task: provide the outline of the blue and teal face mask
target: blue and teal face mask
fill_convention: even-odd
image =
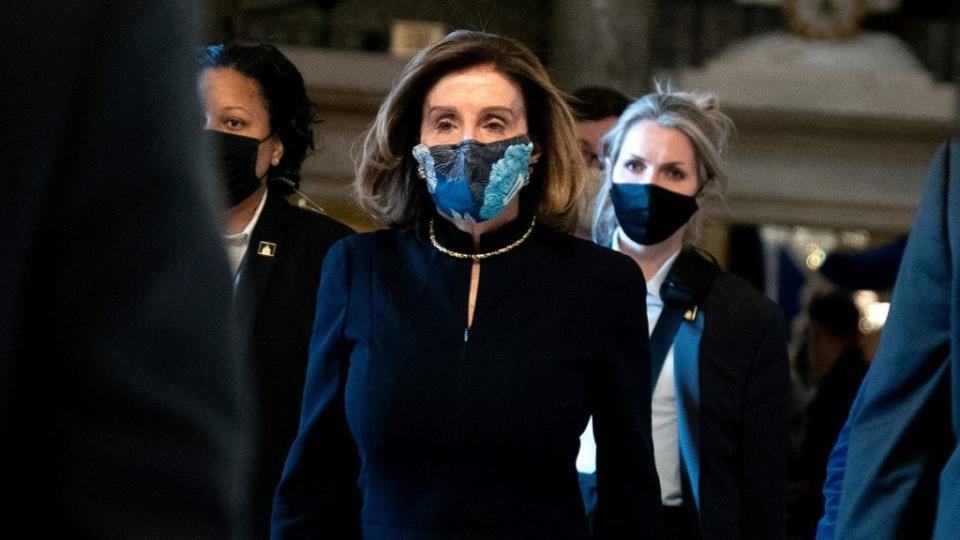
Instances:
[[[441,145],[428,147],[422,143],[413,148],[413,154],[418,163],[420,176],[426,180],[428,189],[438,209],[443,213],[460,222],[480,222],[488,220],[499,214],[529,181],[529,168],[533,145],[526,134],[509,139],[488,143],[467,140],[455,145]]]

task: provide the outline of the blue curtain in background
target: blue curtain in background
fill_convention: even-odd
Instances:
[[[780,247],[778,255],[777,294],[777,301],[784,313],[788,325],[800,311],[801,307],[800,295],[806,282],[806,275],[804,271],[785,247]]]
[[[906,243],[906,236],[888,244],[871,250],[833,254],[828,257],[820,269],[820,273],[834,284],[851,290],[868,289],[879,291],[889,290],[893,287]]]

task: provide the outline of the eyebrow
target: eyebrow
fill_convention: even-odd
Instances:
[[[516,113],[512,108],[506,107],[495,106],[493,107],[486,107],[481,110],[481,114],[502,113],[500,114],[507,113],[513,117]]]
[[[454,108],[448,107],[435,106],[431,107],[427,110],[427,115],[431,115],[439,113],[446,114],[450,114],[456,112]]]
[[[681,161],[671,161],[673,162],[668,162],[660,164],[661,167],[670,166],[682,166],[687,167],[691,166]],[[640,160],[646,163],[648,161],[641,156],[640,156],[627,152],[627,156],[632,159]]]
[[[237,110],[242,111],[247,113],[251,113],[249,111],[243,107],[239,106],[226,106],[221,108],[221,110],[227,111],[232,110]]]
[[[517,111],[505,106],[492,106],[481,109],[480,113],[481,115],[495,113],[508,114],[512,117],[522,113],[522,111]],[[445,114],[453,114],[457,112],[456,107],[444,106],[432,106],[427,111],[427,115],[433,115],[438,113]]]

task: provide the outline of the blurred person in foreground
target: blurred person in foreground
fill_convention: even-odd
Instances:
[[[960,327],[960,139],[951,139],[940,147],[930,166],[918,211],[912,227],[891,298],[891,306],[879,345],[829,460],[824,488],[825,513],[816,532],[819,540],[926,538],[944,540],[956,538],[960,522]]]
[[[229,272],[214,218],[213,163],[197,122],[194,57],[202,11],[189,1],[6,3],[0,27],[6,42],[0,54],[0,79],[6,82],[0,101],[0,177],[0,198],[8,204],[0,220],[0,246],[7,268],[0,285],[0,466],[5,502],[0,509],[4,530],[39,538],[195,539],[245,538],[247,469],[252,443],[242,400],[249,395],[248,372],[231,349]]]

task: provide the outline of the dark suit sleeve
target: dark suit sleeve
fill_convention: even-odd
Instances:
[[[787,397],[789,393],[789,373],[783,316],[779,309],[771,305],[766,316],[768,322],[755,349],[744,391],[743,438],[740,445],[741,495],[741,539],[772,540],[785,537],[785,497],[787,448],[788,444]]]
[[[951,374],[949,357],[958,353],[951,345],[951,326],[957,318],[957,230],[948,227],[960,209],[960,188],[956,174],[960,173],[960,145],[956,141],[940,149],[933,162],[899,271],[884,332],[861,392],[859,411],[850,417],[849,445],[836,531],[837,539],[931,538],[935,515],[957,514],[955,496],[951,508],[937,508],[937,489],[949,489],[948,485],[936,486],[947,449],[955,447],[948,392]]]
[[[645,299],[645,280],[633,261],[624,259],[613,274],[605,279],[605,292],[599,303],[605,313],[602,358],[596,378],[595,407],[593,421],[597,452],[597,504],[595,522],[595,539],[600,540],[627,538],[661,538],[663,534],[659,482],[654,462],[651,429],[650,360]]]
[[[863,393],[859,391],[851,407],[848,419],[840,431],[836,441],[828,457],[826,468],[826,475],[822,491],[824,502],[824,513],[818,523],[816,533],[816,540],[833,540],[835,536],[837,514],[839,509],[841,493],[848,452],[850,426],[849,417],[855,416],[859,410],[860,396]]]
[[[359,462],[356,450],[346,424],[344,388],[351,346],[344,336],[349,300],[349,281],[350,271],[348,243],[342,239],[329,250],[324,262],[318,297],[303,397],[299,432],[290,450],[275,500],[271,527],[273,539],[355,538],[359,536],[359,496],[357,485]]]

